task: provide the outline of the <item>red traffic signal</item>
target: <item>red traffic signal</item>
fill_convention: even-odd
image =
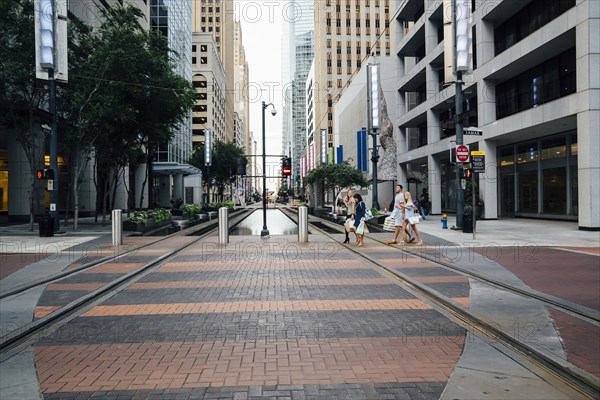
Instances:
[[[46,168],[46,169],[36,171],[36,178],[39,180],[44,180],[48,179],[49,180],[53,180],[54,178],[54,170],[50,168]]]
[[[472,169],[466,169],[465,168],[464,173],[465,178],[471,178],[472,174]]]
[[[290,167],[284,166],[282,169],[282,175],[285,176],[290,176],[292,173],[292,168]]]

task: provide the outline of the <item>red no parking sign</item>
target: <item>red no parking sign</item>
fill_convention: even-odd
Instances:
[[[469,147],[468,145],[458,145],[456,148],[456,161],[462,163],[464,163],[469,162],[470,158],[470,154]]]

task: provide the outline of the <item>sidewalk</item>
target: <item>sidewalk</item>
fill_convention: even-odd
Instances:
[[[579,230],[576,222],[516,218],[493,220],[481,220],[476,222],[475,241],[472,233],[465,233],[459,230],[451,230],[451,226],[455,225],[456,219],[453,215],[448,216],[448,229],[442,229],[441,216],[431,215],[417,225],[420,232],[437,237],[462,246],[484,246],[492,243],[497,246],[522,246],[526,244],[537,246],[580,247],[600,251],[600,232]]]

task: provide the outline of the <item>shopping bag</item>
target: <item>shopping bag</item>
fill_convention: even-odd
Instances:
[[[411,225],[418,224],[420,221],[420,216],[416,215],[409,217],[409,222]]]
[[[351,232],[353,231],[354,223],[354,219],[347,219],[344,225],[346,232]]]
[[[383,229],[386,231],[394,231],[395,229],[395,218],[391,217],[387,217],[384,222]]]
[[[360,223],[356,230],[356,233],[359,235],[364,235],[365,231],[365,222],[364,218],[362,218]]]
[[[367,209],[365,212],[364,220],[365,219],[367,221],[375,217],[373,215],[371,211],[372,210]]]

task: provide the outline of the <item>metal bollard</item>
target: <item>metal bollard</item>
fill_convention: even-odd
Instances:
[[[226,244],[229,242],[228,223],[228,207],[221,207],[219,210],[219,221],[218,225],[219,235],[219,244]]]
[[[308,208],[304,206],[298,207],[298,242],[301,243],[308,242]]]
[[[116,210],[112,210],[112,216],[111,214],[112,222],[112,245],[114,246],[123,245],[122,228],[122,210],[118,209],[114,209]]]

